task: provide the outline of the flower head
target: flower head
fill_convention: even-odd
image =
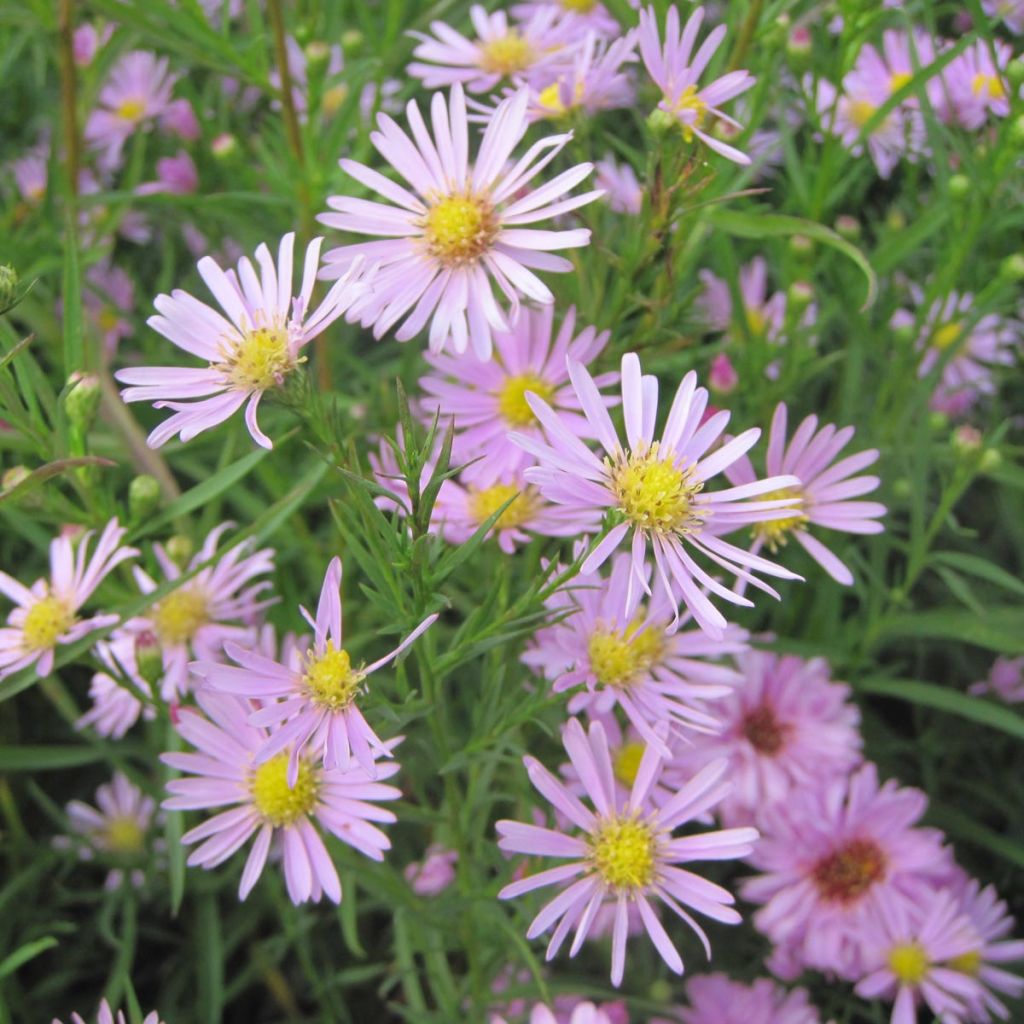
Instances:
[[[403,874],[416,894],[422,896],[434,896],[445,890],[455,880],[455,866],[459,857],[457,850],[448,849],[438,844],[434,844],[427,848],[423,861],[409,864]]]
[[[121,267],[102,261],[90,268],[86,274],[87,287],[83,289],[82,300],[86,313],[95,326],[108,356],[113,356],[121,340],[133,333],[134,328],[128,316],[133,312],[135,305],[134,284],[131,278]]]
[[[102,641],[96,644],[94,652],[105,667],[104,671],[95,673],[91,681],[89,695],[92,701],[92,708],[75,722],[76,730],[91,727],[101,736],[120,740],[141,716],[148,721],[155,717],[156,711],[152,703],[152,693],[149,683],[140,675],[135,655],[136,637],[124,629],[113,633],[109,642]]]
[[[1010,114],[1013,89],[1006,75],[1006,69],[1013,56],[1013,49],[1001,40],[978,39],[948,64],[932,89],[933,103],[940,117],[944,120],[972,131],[980,130],[989,115],[1002,118]]]
[[[629,164],[617,162],[609,155],[595,163],[595,185],[604,192],[604,199],[612,210],[619,213],[639,214],[642,208],[643,190],[635,172]]]
[[[982,6],[986,13],[993,17],[997,17],[1003,20],[1008,29],[1012,32],[1019,35],[1024,33],[1024,0],[982,0]]]
[[[728,790],[724,763],[710,766],[692,779],[660,808],[652,806],[647,796],[662,768],[662,759],[653,746],[646,749],[628,799],[617,800],[612,785],[612,766],[603,726],[595,721],[586,734],[577,719],[571,719],[562,734],[565,748],[594,808],[590,810],[532,756],[523,758],[532,783],[575,827],[575,835],[512,821],[497,822],[502,851],[560,858],[566,863],[508,885],[498,895],[506,900],[548,885],[561,885],[561,891],[535,917],[526,935],[531,940],[554,926],[546,958],[552,959],[574,926],[576,932],[569,955],[574,956],[585,940],[598,911],[605,905],[614,905],[611,980],[617,988],[624,974],[628,921],[631,909],[636,911],[660,955],[675,973],[683,973],[683,963],[651,903],[660,902],[679,916],[695,931],[710,956],[707,938],[684,906],[724,923],[738,923],[741,917],[732,909],[733,897],[724,889],[676,865],[702,859],[727,860],[748,855],[758,835],[754,829],[744,828],[673,838],[673,831],[716,805]]]
[[[995,659],[986,678],[971,685],[970,692],[974,694],[993,694],[1006,703],[1024,703],[1024,656],[1013,658],[999,657]]]
[[[819,1012],[811,1005],[806,990],[800,988],[788,991],[767,978],[759,978],[749,985],[734,981],[722,974],[710,974],[692,977],[685,988],[689,1005],[680,1011],[682,1024],[820,1024]]]
[[[131,386],[121,391],[124,402],[152,401],[156,408],[170,408],[174,414],[153,430],[148,439],[150,447],[158,447],[177,434],[185,441],[224,421],[246,403],[245,422],[254,441],[268,449],[273,443],[258,427],[257,408],[265,392],[281,386],[303,360],[302,349],[347,310],[363,290],[357,264],[334,285],[314,312],[308,312],[317,270],[321,239],[314,239],[307,248],[300,293],[292,297],[294,233],[282,237],[276,264],[265,244],[256,249],[259,277],[247,256],[238,261],[238,271],[225,272],[210,256],[199,260],[198,271],[228,317],[181,290],[158,296],[154,303],[160,315],[149,318],[148,325],[184,351],[209,363],[203,368],[155,367],[124,369],[115,374],[118,380]]]
[[[566,15],[571,15],[571,25],[575,31],[593,31],[604,36],[616,36],[621,30],[619,23],[599,0],[523,0],[511,6],[510,13],[520,21],[526,22],[543,10],[552,9]]]
[[[96,1024],[128,1024],[123,1011],[119,1011],[115,1014],[105,999],[100,1004],[97,1013]],[[141,1024],[164,1024],[160,1021],[158,1011],[152,1011],[145,1016]],[[76,1012],[72,1012],[70,1020],[72,1024],[87,1024],[86,1020]],[[52,1024],[62,1024],[56,1018]]]

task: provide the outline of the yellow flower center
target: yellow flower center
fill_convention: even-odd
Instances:
[[[285,376],[293,370],[296,364],[290,350],[288,330],[282,326],[265,326],[246,331],[241,341],[234,341],[225,359],[215,366],[238,388],[251,391],[264,391],[281,384]]]
[[[911,81],[913,77],[909,72],[897,72],[892,74],[890,82],[890,87],[893,92],[896,92]]]
[[[626,786],[631,787],[635,781],[645,749],[645,744],[636,741],[624,743],[615,753],[613,759],[613,771],[616,778]]]
[[[626,688],[639,676],[649,670],[659,659],[664,649],[664,636],[658,628],[639,629],[639,623],[635,623],[624,631],[598,630],[593,633],[588,642],[588,653],[592,671],[600,684],[617,688]]]
[[[766,319],[761,310],[756,307],[744,307],[744,314],[747,327],[750,334],[755,337],[760,337],[764,335],[766,331],[767,323]]]
[[[927,975],[929,967],[929,961],[926,953],[922,946],[915,942],[894,946],[889,954],[889,965],[891,970],[902,983],[914,985],[919,984]]]
[[[647,824],[632,818],[615,817],[603,821],[590,839],[590,857],[595,869],[608,887],[618,890],[636,890],[646,888],[654,879],[656,855],[656,839],[652,828]]]
[[[429,208],[423,227],[428,248],[431,254],[447,266],[456,266],[477,259],[490,248],[497,233],[497,219],[490,205],[483,200],[470,195],[450,195],[441,199]]]
[[[534,52],[529,43],[513,29],[504,36],[481,45],[480,68],[489,73],[508,76],[527,69],[534,62]]]
[[[802,511],[803,499],[801,492],[796,488],[785,488],[778,491],[770,492],[756,499],[760,501],[773,501],[791,499],[797,499],[797,503],[793,505],[793,512],[777,519],[761,521],[753,525],[752,531],[754,536],[761,538],[770,551],[774,552],[787,543],[790,532],[803,526],[810,518]]]
[[[321,109],[324,115],[329,118],[334,116],[338,111],[348,96],[348,85],[341,83],[325,90],[321,102]]]
[[[673,462],[659,458],[659,445],[657,441],[644,453],[631,453],[611,470],[611,485],[621,511],[638,528],[661,534],[690,532],[702,525],[703,515],[693,509],[692,501],[704,485],[691,481],[691,472],[677,468]]]
[[[205,595],[198,589],[183,588],[169,594],[163,601],[159,603],[153,613],[153,620],[156,632],[161,644],[165,646],[183,643],[190,641],[200,627],[208,621],[208,603]]]
[[[46,650],[54,647],[59,637],[65,633],[75,621],[74,613],[65,602],[54,596],[47,596],[38,601],[28,610],[22,628],[23,646],[28,650]]]
[[[848,104],[848,115],[853,124],[859,127],[863,127],[871,118],[878,107],[866,100],[850,100]]]
[[[981,953],[979,950],[973,950],[953,958],[948,961],[948,966],[962,973],[973,976],[977,974],[982,962]]]
[[[561,99],[561,82],[557,80],[538,92],[537,103],[543,108],[552,115],[556,115],[564,113],[566,108]]]
[[[959,322],[953,321],[938,328],[934,333],[932,339],[932,345],[941,351],[946,350],[958,342],[963,333],[963,325]]]
[[[699,95],[697,85],[690,85],[685,88],[674,105],[673,111],[679,116],[687,112],[692,112],[694,116],[681,126],[684,138],[687,142],[692,142],[694,135],[694,129],[701,129],[707,117],[708,105]]]
[[[507,377],[500,390],[497,394],[499,411],[503,419],[512,427],[525,427],[535,422],[535,417],[525,397],[527,392],[532,392],[546,402],[550,402],[556,388],[532,371],[523,374]]]
[[[352,704],[365,677],[364,673],[352,668],[349,654],[343,649],[336,649],[332,641],[328,641],[325,652],[321,655],[309,654],[305,673],[303,680],[311,698],[315,703],[332,711],[342,710]]]
[[[145,833],[143,829],[135,818],[127,815],[120,815],[109,819],[102,832],[102,843],[106,849],[113,853],[126,855],[137,854],[143,851]]]
[[[565,10],[573,12],[586,14],[591,12],[597,7],[597,0],[561,0],[561,5]]]
[[[134,122],[140,119],[146,111],[146,105],[144,101],[137,98],[123,100],[116,109],[117,115],[124,120]]]
[[[281,827],[290,825],[311,812],[317,803],[319,782],[316,772],[308,762],[300,760],[298,775],[295,786],[289,788],[287,778],[289,755],[282,752],[253,770],[250,786],[253,802],[264,821],[274,827]]]
[[[97,318],[97,322],[101,331],[107,332],[116,328],[119,322],[119,315],[117,311],[111,307],[105,305],[100,312]]]
[[[986,92],[989,98],[1001,100],[1006,99],[1006,91],[1002,81],[998,76],[978,72],[973,76],[971,84],[972,91],[976,97]]]
[[[528,487],[522,490],[515,484],[499,484],[480,490],[469,488],[469,513],[478,524],[483,523],[509,500],[514,499],[498,518],[493,529],[501,530],[514,529],[522,526],[534,516],[539,504],[537,496],[533,489]]]
[[[854,839],[823,858],[815,865],[812,876],[820,894],[825,900],[846,904],[855,902],[886,874],[886,855],[872,839]]]

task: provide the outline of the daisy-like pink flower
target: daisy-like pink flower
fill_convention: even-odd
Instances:
[[[728,824],[759,824],[765,812],[786,800],[795,788],[813,788],[828,779],[846,776],[861,760],[860,714],[856,705],[850,702],[849,686],[831,681],[829,666],[822,658],[809,660],[752,650],[737,656],[743,679],[713,709],[721,722],[717,734],[699,734],[692,737],[692,745],[681,750],[674,763],[691,774],[704,764],[724,758],[728,761],[733,790],[720,807],[721,819]]]
[[[17,606],[8,613],[7,627],[0,629],[0,680],[32,664],[40,677],[46,677],[53,669],[56,647],[74,643],[90,633],[116,623],[119,617],[115,614],[102,614],[82,619],[78,613],[105,577],[119,564],[138,555],[138,549],[120,545],[127,531],[114,518],[107,523],[90,557],[89,550],[94,532],[89,531],[77,538],[77,551],[68,535],[62,534],[51,541],[49,552],[50,577],[38,579],[30,589],[0,570],[0,591]]]
[[[745,70],[731,71],[702,87],[700,79],[726,34],[726,26],[720,25],[712,30],[694,55],[693,48],[704,18],[704,8],[698,6],[681,29],[678,9],[673,4],[668,11],[663,44],[659,31],[657,15],[653,6],[640,11],[639,40],[640,52],[649,74],[663,94],[657,107],[677,120],[688,143],[695,137],[726,158],[740,164],[750,164],[750,157],[708,132],[716,118],[740,130],[740,125],[722,111],[721,105],[748,90],[754,84],[755,78]]]
[[[564,14],[572,16],[572,24],[574,31],[594,31],[600,35],[612,37],[618,35],[621,30],[619,23],[599,0],[525,0],[522,2],[513,4],[510,9],[512,16],[520,21],[528,21],[542,11],[551,8]]]
[[[34,205],[39,203],[46,194],[48,179],[48,157],[46,151],[37,148],[14,160],[8,165],[12,174],[19,193],[25,202]]]
[[[982,0],[982,6],[986,13],[995,18],[1001,19],[1010,31],[1018,35],[1024,33],[1024,0]]]
[[[969,687],[969,692],[976,695],[991,694],[1005,702],[1011,704],[1024,702],[1024,656],[1014,658],[998,657],[993,663],[986,679],[974,683]]]
[[[886,86],[889,95],[908,84],[919,71],[934,63],[936,56],[934,43],[929,35],[922,30],[915,30],[912,34],[902,31],[889,29],[883,33],[881,52],[870,44],[864,46],[858,54],[856,67],[864,78]],[[905,102],[912,106],[919,105],[916,97],[911,96]]]
[[[806,966],[854,980],[864,976],[862,941],[865,923],[882,903],[920,901],[951,866],[938,831],[914,827],[926,808],[927,796],[917,789],[899,788],[892,779],[879,786],[876,766],[867,763],[847,778],[828,779],[813,789],[794,789],[788,800],[762,815],[762,837],[749,860],[762,874],[743,883],[743,898],[763,906],[753,917],[757,927]]]
[[[1010,114],[1012,89],[1006,74],[1007,67],[1013,57],[1012,47],[1000,40],[979,39],[965,50],[944,68],[932,91],[934,105],[939,116],[946,122],[957,124],[968,130],[975,131],[981,128],[989,115],[1002,118]],[[991,55],[994,49],[996,59]]]
[[[765,546],[774,553],[793,537],[832,578],[844,585],[852,585],[853,577],[848,567],[807,529],[811,525],[854,534],[872,534],[883,532],[884,527],[878,520],[888,509],[878,502],[854,500],[874,491],[880,482],[877,476],[859,474],[878,459],[878,449],[868,449],[835,461],[855,434],[853,426],[838,429],[829,423],[818,430],[818,419],[813,414],[802,421],[787,444],[787,407],[781,402],[776,408],[771,425],[765,462],[767,473],[791,475],[798,482],[773,496],[796,499],[785,517],[755,524],[752,551],[757,553]],[[726,470],[727,477],[736,485],[749,484],[758,478],[749,458],[743,457]]]
[[[169,798],[161,805],[167,810],[202,810],[227,807],[181,837],[185,845],[200,844],[189,856],[187,865],[215,869],[255,835],[240,881],[239,898],[244,901],[261,875],[275,836],[281,853],[286,887],[293,903],[318,902],[324,894],[336,904],[343,898],[339,877],[314,822],[371,859],[382,861],[391,841],[374,823],[394,823],[396,816],[376,803],[400,798],[400,790],[380,782],[398,772],[398,763],[381,764],[374,781],[361,766],[330,770],[302,757],[292,781],[288,779],[290,756],[285,752],[259,762],[256,754],[267,745],[271,733],[250,723],[253,702],[204,688],[195,694],[201,712],[188,708],[181,711],[177,728],[182,737],[196,748],[196,753],[164,753],[161,758],[167,765],[192,776],[168,781]]]
[[[105,261],[92,266],[86,273],[87,287],[83,288],[82,301],[87,315],[96,328],[107,356],[112,357],[116,352],[120,341],[133,333],[134,328],[129,317],[135,308],[134,284],[130,276],[120,267]]]
[[[194,162],[187,152],[181,150],[176,156],[159,158],[156,163],[157,180],[144,183],[136,187],[135,192],[140,195],[149,195],[161,193],[188,194],[196,191],[199,183],[198,171]]]
[[[807,991],[801,988],[786,990],[767,978],[760,978],[748,985],[734,981],[722,974],[714,973],[692,977],[685,988],[688,1005],[679,1011],[682,1024],[820,1024],[819,1012],[810,1004]]]
[[[708,939],[685,907],[729,925],[741,921],[730,892],[677,865],[700,860],[727,860],[748,856],[759,834],[752,827],[672,837],[674,830],[715,806],[727,793],[730,783],[722,781],[725,763],[709,766],[693,778],[659,809],[647,799],[664,763],[655,748],[647,747],[627,801],[615,799],[611,761],[603,728],[595,721],[586,735],[577,719],[571,719],[562,734],[565,748],[594,808],[590,810],[532,756],[523,758],[532,783],[578,830],[574,835],[513,821],[498,821],[499,847],[506,852],[559,858],[568,862],[503,887],[498,897],[506,900],[552,884],[562,889],[535,917],[526,935],[530,940],[555,926],[545,958],[553,959],[571,930],[577,928],[569,956],[577,954],[602,906],[614,904],[611,981],[618,988],[624,975],[627,931],[631,908],[638,912],[648,936],[672,971],[682,974],[683,962],[651,903],[658,900],[695,930],[710,958]]]
[[[558,1015],[546,1006],[542,1004],[536,1004],[530,1012],[527,1024],[615,1024],[612,1018],[601,1008],[589,1001],[584,1001],[578,1003],[566,1016]],[[509,1024],[504,1017],[497,1015],[492,1015],[488,1024]]]
[[[146,401],[175,413],[150,433],[147,444],[157,448],[177,434],[183,442],[224,421],[246,403],[245,422],[254,441],[267,449],[273,445],[257,424],[258,403],[267,391],[281,386],[303,360],[302,349],[344,313],[365,289],[356,263],[334,285],[313,313],[308,310],[316,276],[322,239],[313,239],[306,251],[300,294],[292,297],[294,232],[281,239],[277,264],[265,244],[254,253],[261,272],[258,276],[247,256],[238,261],[238,271],[225,272],[210,256],[198,262],[198,271],[228,318],[180,289],[157,297],[154,304],[159,314],[148,319],[149,326],[186,352],[209,363],[203,368],[157,367],[122,369],[114,376],[129,386],[120,393],[125,402]]]
[[[163,669],[160,693],[168,701],[188,691],[188,661],[194,656],[207,660],[220,659],[226,641],[251,642],[256,618],[273,601],[258,598],[272,584],[268,581],[253,582],[255,578],[273,570],[273,550],[268,548],[254,551],[251,540],[235,545],[217,558],[217,548],[221,535],[234,524],[226,522],[212,530],[188,566],[189,572],[212,561],[154,605],[146,615],[125,622],[125,630],[136,637],[144,634],[155,638],[160,647]],[[154,555],[166,580],[179,580],[184,573],[160,544],[153,544]],[[153,593],[159,584],[140,567],[134,567],[135,580],[143,594]]]
[[[541,139],[516,161],[511,155],[527,129],[528,88],[503,101],[485,130],[475,162],[469,163],[468,120],[462,86],[455,84],[448,103],[440,93],[432,97],[433,139],[414,101],[406,107],[415,143],[385,114],[378,114],[378,130],[370,136],[375,147],[409,184],[412,192],[362,164],[343,159],[340,166],[358,181],[395,205],[339,196],[327,199],[334,212],[319,216],[330,227],[366,235],[389,236],[385,240],[345,246],[326,253],[324,276],[338,276],[360,255],[380,265],[371,294],[355,306],[350,316],[373,328],[377,339],[401,320],[396,336],[401,341],[411,339],[430,321],[429,340],[433,352],[449,344],[457,354],[465,351],[470,341],[481,360],[491,358],[493,331],[509,331],[510,323],[491,290],[494,281],[512,308],[511,322],[515,322],[522,294],[535,303],[550,304],[555,297],[532,270],[563,272],[573,269],[570,261],[550,251],[587,245],[591,236],[588,229],[542,230],[526,226],[575,209],[599,197],[598,191],[571,196],[567,194],[593,170],[590,163],[575,165],[534,190],[527,185],[568,143],[571,133]]]
[[[586,690],[573,695],[567,708],[572,715],[585,710],[590,717],[608,715],[618,705],[639,734],[665,758],[671,757],[670,736],[695,730],[714,733],[718,728],[717,705],[742,679],[736,671],[711,660],[745,650],[745,632],[729,626],[720,641],[699,630],[666,631],[676,613],[676,601],[657,585],[646,607],[641,604],[643,589],[628,586],[632,567],[630,555],[622,553],[613,558],[610,576],[596,587],[582,586],[555,593],[548,606],[563,617],[557,624],[541,631],[523,661],[553,680],[553,691],[562,692],[585,686]],[[631,596],[625,605],[621,596],[628,591]],[[660,724],[671,726],[667,735]]]
[[[93,675],[89,692],[93,707],[75,722],[75,729],[93,728],[98,735],[113,739],[121,739],[140,717],[149,722],[155,717],[156,710],[152,703],[152,692],[149,684],[139,673],[135,657],[136,637],[122,629],[112,635],[109,642],[100,641],[93,650],[106,669]]]
[[[459,858],[458,852],[444,847],[439,844],[432,844],[426,851],[423,861],[410,863],[402,874],[416,894],[422,896],[434,896],[445,890],[455,880],[455,865]]]
[[[588,425],[569,381],[567,357],[586,365],[595,360],[607,345],[610,333],[587,326],[574,337],[576,325],[576,307],[569,307],[552,344],[554,305],[547,305],[537,309],[524,308],[510,331],[494,335],[495,357],[487,363],[443,353],[427,353],[425,357],[436,373],[420,378],[419,385],[428,395],[421,404],[429,419],[439,412],[443,422],[452,417],[456,431],[453,446],[453,461],[460,464],[487,452],[491,465],[515,474],[533,462],[524,450],[507,438],[510,430],[519,430],[539,440],[542,436],[537,419],[526,399],[527,392],[540,396],[573,423],[575,431],[585,435]],[[618,383],[618,373],[599,374],[594,380],[599,389]],[[480,476],[485,467],[475,462],[463,472],[468,481]],[[615,405],[618,399],[605,398],[606,405]]]
[[[699,626],[715,638],[721,638],[728,623],[701,588],[735,604],[751,605],[746,598],[726,588],[692,559],[690,548],[716,565],[777,597],[777,593],[750,573],[755,570],[784,579],[800,579],[788,570],[724,541],[721,535],[747,525],[783,516],[793,500],[776,496],[780,490],[800,484],[795,476],[781,476],[713,492],[705,492],[705,483],[741,457],[757,440],[761,431],[750,429],[707,454],[725,429],[730,413],[721,410],[702,423],[708,400],[707,389],[697,387],[695,372],[689,372],[680,384],[659,441],[653,439],[658,406],[658,382],[654,376],[642,376],[638,357],[632,352],[623,356],[621,390],[628,448],[622,445],[592,377],[581,364],[569,361],[570,378],[592,432],[606,452],[603,461],[582,442],[566,420],[535,394],[526,398],[546,432],[547,445],[518,431],[510,436],[540,463],[525,473],[548,500],[576,509],[611,513],[616,522],[585,561],[581,571],[586,575],[596,570],[632,533],[632,571],[622,601],[629,606],[634,588],[650,589],[644,567],[648,548],[652,549],[659,579],[668,594],[678,592]],[[747,501],[762,495],[773,495],[766,500]]]
[[[123,1011],[114,1012],[105,998],[99,1006],[95,1020],[96,1024],[127,1024],[126,1018]],[[154,1010],[147,1014],[141,1024],[163,1024],[159,1017],[158,1012]],[[71,1024],[89,1024],[78,1012],[72,1012],[70,1019]],[[62,1024],[59,1020],[55,1018],[52,1024]]]
[[[639,214],[642,207],[643,191],[635,172],[629,164],[617,162],[609,155],[595,163],[595,185],[604,192],[604,199],[612,210],[619,213]]]
[[[353,756],[369,778],[377,775],[376,758],[388,757],[391,744],[384,743],[367,723],[358,704],[367,676],[392,661],[437,619],[436,613],[427,617],[391,652],[369,665],[355,667],[343,643],[341,589],[342,563],[336,556],[328,565],[315,618],[303,609],[303,614],[314,628],[314,642],[301,661],[295,657],[284,664],[232,641],[225,644],[225,652],[238,667],[205,660],[191,665],[192,671],[214,689],[267,703],[249,716],[253,727],[275,727],[255,754],[260,766],[276,760],[288,747],[292,750],[287,760],[289,785],[294,785],[302,770],[304,750],[308,744],[323,757],[325,768],[347,770]]]
[[[419,41],[412,54],[417,60],[407,66],[407,73],[421,80],[426,89],[447,88],[459,83],[469,92],[488,92],[504,81],[518,81],[565,57],[564,50],[571,38],[566,29],[572,24],[555,5],[547,5],[535,11],[524,21],[512,25],[504,11],[488,12],[482,5],[474,4],[469,13],[477,38],[470,40],[442,21],[431,21],[432,36],[417,32],[409,33]]]

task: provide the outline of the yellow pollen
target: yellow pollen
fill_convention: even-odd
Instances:
[[[348,87],[345,83],[340,83],[326,90],[323,95],[321,103],[321,110],[326,117],[333,117],[338,111],[344,102],[348,95]]]
[[[68,630],[75,621],[74,614],[65,602],[54,596],[47,596],[38,601],[28,610],[22,628],[23,646],[28,650],[43,650],[52,648],[56,645],[58,638]]]
[[[121,102],[116,109],[117,115],[124,120],[134,122],[140,119],[146,111],[146,105],[144,101],[136,98],[137,99],[127,99]]]
[[[613,889],[634,891],[648,887],[655,875],[656,843],[654,832],[648,824],[631,818],[616,817],[604,820],[590,840],[590,856],[594,867],[606,885]]]
[[[565,10],[573,12],[586,14],[592,12],[597,5],[597,0],[561,0],[561,5]]]
[[[100,329],[105,332],[115,329],[119,322],[119,316],[117,311],[111,307],[103,307],[97,318],[97,322]]]
[[[537,99],[538,105],[545,109],[550,115],[556,115],[564,113],[566,108],[561,99],[561,85],[560,81],[555,81],[539,92]]]
[[[891,970],[902,983],[914,985],[920,983],[928,973],[929,961],[926,953],[922,946],[915,942],[894,946],[889,954],[889,965]]]
[[[288,826],[311,812],[317,802],[319,780],[312,766],[304,760],[299,762],[298,776],[294,787],[288,787],[287,777],[289,754],[281,753],[254,769],[250,783],[253,802],[263,820],[274,827]]]
[[[530,487],[522,490],[517,486],[512,484],[499,484],[480,490],[469,488],[469,513],[478,524],[483,523],[510,499],[514,499],[496,521],[494,529],[501,530],[518,528],[528,522],[537,511],[538,501],[536,494]]]
[[[695,129],[702,129],[706,120],[708,112],[708,104],[698,95],[698,87],[694,84],[685,88],[674,105],[673,110],[678,116],[687,111],[692,111],[694,115],[693,120],[689,123],[682,123],[683,138],[689,143],[693,140]]]
[[[875,105],[865,100],[850,100],[848,104],[848,114],[852,122],[859,127],[863,127],[870,119],[874,114],[877,108]]]
[[[182,588],[169,594],[164,600],[159,603],[153,613],[155,630],[161,644],[165,646],[183,643],[192,639],[195,634],[208,620],[208,603],[205,595],[197,589]]]
[[[503,76],[508,76],[527,69],[535,60],[533,49],[527,41],[514,30],[510,30],[504,37],[481,44],[480,66],[484,71]]]
[[[766,331],[767,323],[766,319],[761,310],[756,307],[744,307],[744,314],[747,327],[750,334],[755,337],[760,337],[764,335]]]
[[[645,749],[645,744],[638,742],[627,742],[622,745],[613,757],[613,771],[616,778],[626,786],[631,787],[635,781]]]
[[[663,653],[664,645],[663,633],[658,628],[639,629],[640,623],[635,623],[623,632],[600,629],[594,632],[588,641],[588,654],[592,671],[600,684],[617,688],[626,688],[656,663]]]
[[[120,815],[112,818],[107,822],[102,832],[102,844],[108,851],[119,854],[128,855],[140,853],[144,847],[145,832],[136,819],[127,815]]]
[[[973,976],[977,974],[980,968],[982,960],[980,950],[972,950],[953,958],[948,961],[948,966],[953,969],[962,973]]]
[[[503,419],[512,427],[522,427],[532,425],[536,419],[526,399],[526,392],[532,392],[546,402],[550,402],[556,388],[532,371],[523,374],[507,377],[501,388],[497,393],[499,411]]]
[[[308,660],[303,680],[312,699],[315,703],[332,711],[342,710],[353,703],[365,676],[361,671],[352,668],[349,654],[343,649],[336,649],[332,641],[328,641],[325,652],[318,657],[311,653],[307,656]]]
[[[936,330],[933,335],[931,343],[936,348],[943,351],[949,348],[958,342],[963,333],[963,327],[961,323],[955,321],[946,324]]]
[[[702,488],[703,484],[692,482],[690,471],[680,469],[671,461],[659,458],[659,446],[656,441],[645,453],[631,453],[611,470],[611,485],[621,511],[638,528],[661,534],[686,533],[700,527],[703,521],[702,513],[693,509],[693,499]]]
[[[981,73],[977,73],[973,76],[971,84],[972,91],[975,96],[981,96],[984,92],[991,99],[1006,100],[1006,91],[1002,81],[998,76]]]
[[[770,551],[774,552],[787,543],[790,532],[803,526],[810,519],[803,511],[803,496],[797,488],[785,488],[778,491],[770,492],[756,499],[760,501],[776,501],[790,499],[798,499],[790,515],[786,509],[779,510],[787,513],[781,518],[757,522],[752,529],[753,535],[762,539]]]
[[[285,376],[293,370],[296,364],[290,351],[290,339],[287,329],[282,326],[265,326],[245,331],[241,341],[229,341],[230,346],[221,362],[213,365],[238,388],[251,391],[264,391],[281,384]]]
[[[897,72],[892,74],[890,82],[890,87],[893,92],[897,91],[911,81],[913,77],[909,72]]]
[[[430,207],[424,222],[424,233],[430,253],[445,265],[456,266],[477,259],[490,248],[497,233],[497,219],[492,209],[484,200],[468,195],[451,195],[441,199]]]

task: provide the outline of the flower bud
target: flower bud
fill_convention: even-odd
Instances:
[[[814,293],[813,286],[808,282],[800,280],[792,283],[787,290],[787,304],[795,313],[802,313],[814,300]]]
[[[153,476],[145,474],[134,477],[129,486],[128,498],[130,519],[137,522],[145,519],[155,511],[159,504],[161,493],[159,483]]]
[[[166,544],[165,548],[169,556],[174,562],[180,566],[184,566],[189,560],[193,554],[194,548],[192,541],[186,536],[179,534],[170,537]]]
[[[1005,71],[1006,76],[1010,83],[1015,89],[1024,84],[1024,57],[1017,57],[1008,64]]]
[[[656,138],[663,138],[671,131],[676,128],[678,123],[676,119],[673,115],[659,107],[653,110],[647,119],[647,125],[652,135]]]
[[[1024,147],[1024,115],[1019,115],[1011,123],[1009,129],[1009,136],[1012,143],[1018,147]]]
[[[156,686],[164,675],[162,652],[157,636],[149,630],[145,630],[136,636],[135,640],[134,651],[137,669],[140,676],[151,685]]]
[[[962,424],[955,429],[951,438],[951,445],[956,452],[964,455],[977,453],[981,449],[982,439],[981,432],[975,427],[969,424]]]
[[[947,414],[938,410],[934,410],[929,413],[928,422],[933,431],[938,432],[943,432],[949,428],[949,418]]]
[[[0,269],[0,313],[4,313],[15,305],[19,278],[15,269],[10,264],[1,264]]]
[[[905,500],[911,497],[913,489],[909,480],[904,476],[893,481],[892,488],[892,494],[897,498],[901,500]]]
[[[804,260],[810,257],[814,251],[814,243],[812,239],[805,235],[797,234],[790,237],[789,242],[789,249],[794,256],[800,260]]]
[[[712,361],[708,376],[708,385],[711,390],[720,394],[727,394],[732,392],[738,384],[738,374],[725,353],[719,353]]]
[[[888,229],[895,233],[903,232],[907,226],[906,216],[899,209],[891,208],[887,214],[885,222]]]
[[[970,180],[966,175],[960,174],[956,174],[950,177],[947,187],[950,198],[957,200],[965,199],[969,194],[971,190],[971,184]]]
[[[861,235],[861,224],[859,220],[851,215],[844,214],[837,217],[834,226],[837,233],[842,237],[848,240],[853,241],[859,239]]]
[[[7,492],[12,490],[24,481],[30,474],[28,468],[22,465],[16,465],[5,470],[0,478],[0,492]]]
[[[215,158],[221,161],[227,161],[238,152],[238,143],[236,138],[233,134],[225,132],[217,135],[212,141],[210,148]]]
[[[307,44],[304,50],[307,63],[307,72],[311,75],[325,67],[330,57],[330,48],[327,43],[319,40],[315,40]]]
[[[809,29],[803,26],[799,26],[791,31],[787,40],[786,51],[790,66],[793,70],[802,71],[809,66],[813,45],[811,33]]]
[[[991,473],[1001,466],[1003,460],[1000,452],[994,448],[988,448],[983,453],[979,465],[979,471],[986,474]]]
[[[70,424],[83,435],[90,430],[95,419],[102,396],[99,379],[95,374],[75,372],[69,379],[70,390],[64,396],[64,409]]]
[[[1000,275],[1004,280],[1015,283],[1024,281],[1024,254],[1017,253],[1006,257],[1000,265]]]
[[[342,34],[340,41],[344,54],[352,54],[361,49],[364,41],[363,33],[355,29],[349,29]]]
[[[908,346],[916,343],[917,337],[913,323],[907,323],[893,328],[893,338],[900,346]]]

